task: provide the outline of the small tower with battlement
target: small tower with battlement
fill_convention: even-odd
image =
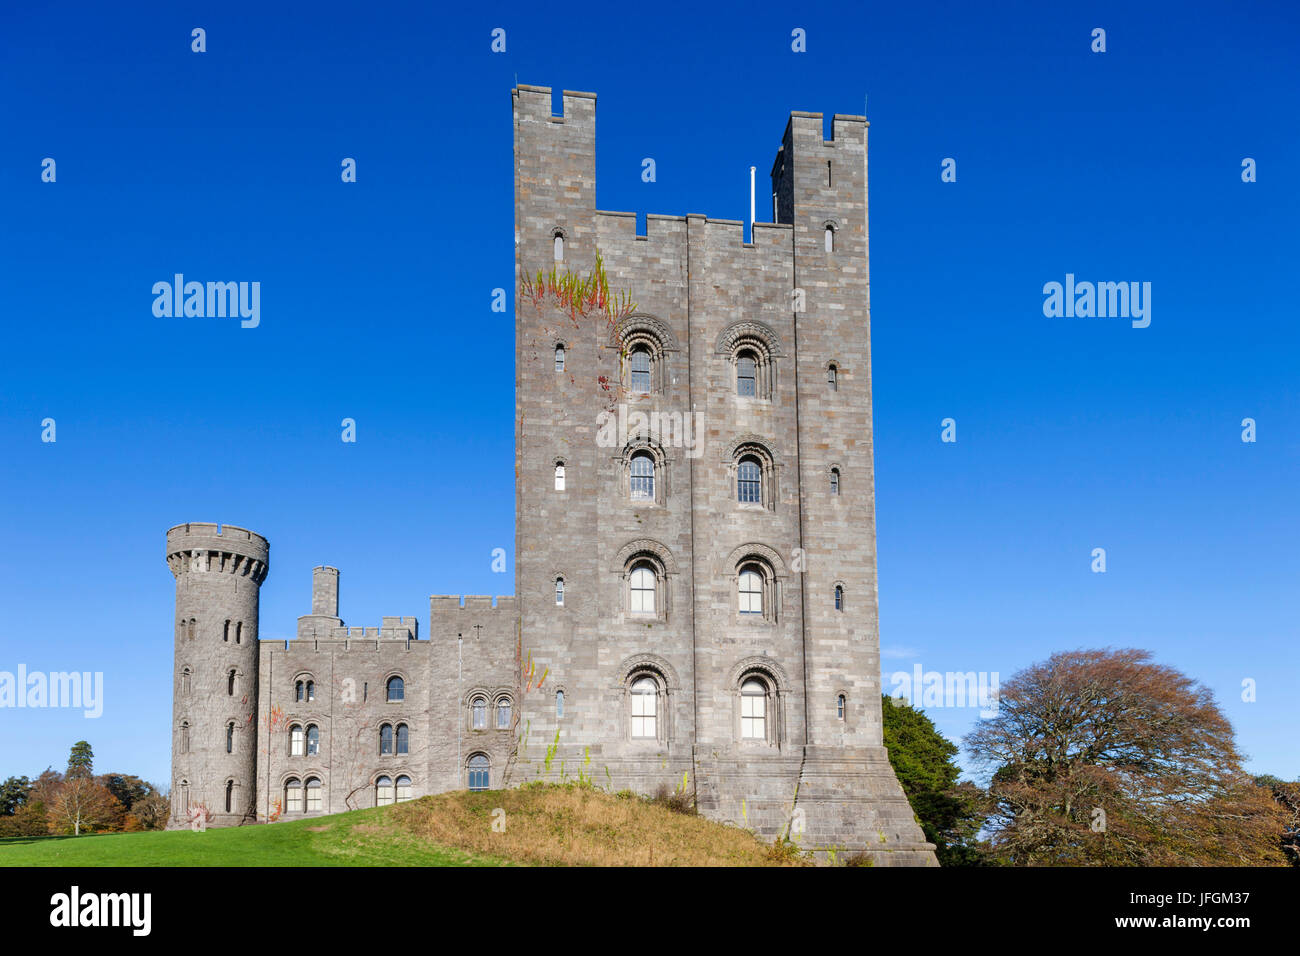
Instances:
[[[208,826],[230,826],[253,820],[258,742],[257,692],[259,592],[268,572],[269,545],[264,537],[242,528],[206,523],[186,523],[167,531],[166,561],[176,580],[171,799],[170,828],[187,827],[200,808],[208,811]]]

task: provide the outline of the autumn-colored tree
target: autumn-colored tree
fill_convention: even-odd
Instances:
[[[62,774],[48,767],[36,779],[32,784],[32,788],[29,797],[29,802],[40,802],[48,809],[53,803],[63,785],[64,778]]]
[[[977,838],[984,815],[982,811],[983,795],[972,783],[958,784],[960,769],[953,761],[959,749],[941,734],[924,712],[885,695],[882,700],[883,738],[891,764],[927,839],[936,845],[936,856],[942,866],[968,866],[981,864],[983,848]]]
[[[130,814],[142,830],[160,830],[165,829],[169,818],[170,810],[169,800],[156,790],[135,801],[130,808]]]
[[[10,816],[0,816],[0,837],[37,836],[47,835],[49,831],[46,804],[39,800],[28,800]]]
[[[1061,652],[1016,674],[1000,691],[997,715],[981,720],[965,740],[966,748],[991,776],[989,790],[994,809],[988,822],[995,858],[1016,865],[1279,865],[1286,862],[1276,836],[1282,831],[1281,811],[1266,789],[1258,786],[1243,773],[1231,725],[1219,711],[1211,691],[1172,668],[1154,663],[1146,650],[1105,650]]]
[[[1267,789],[1282,812],[1282,830],[1279,836],[1279,843],[1291,865],[1300,867],[1300,780],[1290,782],[1284,781],[1270,775],[1265,775],[1255,778],[1256,784]]]
[[[50,808],[50,826],[52,831],[80,835],[83,830],[120,828],[124,811],[121,805],[103,785],[88,777],[79,775],[65,780]]]

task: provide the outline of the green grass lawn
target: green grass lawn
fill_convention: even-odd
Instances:
[[[501,859],[436,846],[391,822],[391,806],[283,823],[196,832],[186,831],[147,832],[66,837],[15,838],[0,840],[0,866],[207,866],[492,866],[505,864]]]

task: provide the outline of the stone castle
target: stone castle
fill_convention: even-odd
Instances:
[[[866,119],[835,114],[827,140],[821,113],[792,112],[771,172],[773,223],[756,222],[746,243],[743,222],[650,214],[640,235],[635,215],[596,209],[594,94],[566,91],[554,116],[551,89],[519,85],[513,91],[516,241],[516,596],[432,596],[427,638],[414,617],[385,617],[379,627],[346,627],[339,616],[339,570],[314,569],[310,613],[299,618],[296,641],[258,640],[259,589],[269,570],[267,540],[241,527],[189,523],[167,532],[167,560],[176,581],[172,820],[182,827],[201,806],[214,826],[284,819],[391,803],[452,789],[487,789],[583,774],[612,789],[687,789],[702,814],[813,848],[866,851],[878,865],[935,864],[882,746],[869,325]]]

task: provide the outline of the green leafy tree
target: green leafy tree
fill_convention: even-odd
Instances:
[[[28,801],[32,788],[32,783],[27,776],[11,776],[0,784],[0,816],[11,816]]]
[[[70,752],[67,768],[66,777],[70,779],[82,777],[89,778],[93,776],[93,752],[90,743],[82,739],[73,745]]]
[[[148,782],[134,775],[112,773],[105,775],[102,779],[102,783],[126,810],[130,811],[136,804],[150,795],[157,792],[155,787]]]
[[[971,783],[958,784],[960,769],[953,761],[959,749],[940,734],[927,716],[907,703],[884,696],[882,702],[883,736],[891,764],[927,839],[936,845],[936,856],[942,866],[978,866],[983,860],[982,846],[977,839],[983,816],[983,794]]]

